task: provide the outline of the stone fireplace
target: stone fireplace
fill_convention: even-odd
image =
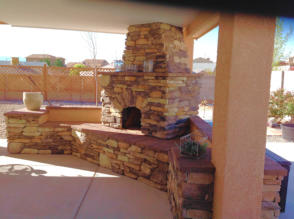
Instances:
[[[162,23],[150,23],[152,24],[133,25],[129,27],[126,42],[126,48],[124,52],[123,59],[125,64],[136,64],[139,72],[114,72],[101,75],[100,82],[102,89],[101,97],[102,101],[102,123],[107,126],[118,128],[140,129],[145,134],[167,139],[182,135],[189,131],[189,125],[188,118],[197,114],[199,101],[198,98],[199,88],[197,82],[197,75],[189,73],[189,69],[187,63],[187,54],[182,32],[181,28]],[[143,66],[145,60],[152,60],[154,64],[153,72],[142,72]]]
[[[141,112],[138,108],[134,107],[128,107],[124,109],[123,108],[122,115],[122,128],[127,129],[140,129],[141,127]]]

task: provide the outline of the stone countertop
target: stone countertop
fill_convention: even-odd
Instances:
[[[271,157],[266,156],[265,159],[264,175],[269,175],[286,176],[288,173],[288,171],[283,167],[275,161],[270,158]]]
[[[53,109],[63,109],[67,110],[78,109],[92,109],[94,110],[101,109],[101,106],[63,106],[45,106],[47,107],[43,107],[39,110],[34,111],[26,109],[25,107],[20,109],[11,111],[4,113],[4,116],[12,117],[25,116],[40,116],[45,114],[48,113],[48,110]]]
[[[39,109],[41,110],[35,111],[29,110],[25,108],[21,108],[23,109],[14,110],[9,112],[4,113],[5,116],[10,117],[27,116],[25,115],[32,116],[39,116],[43,115],[47,113],[47,110],[43,108]]]
[[[145,135],[139,130],[117,129],[105,126],[101,124],[88,123],[84,123],[82,124],[75,124],[71,125],[72,129],[77,131],[94,133],[102,137],[103,136],[104,136],[106,140],[107,138],[111,138],[115,140],[125,142],[130,144],[134,144],[142,148],[147,149],[153,150],[159,152],[165,152],[169,151],[172,147],[176,147],[176,143],[179,143],[179,138],[171,139],[161,139],[151,136]]]
[[[208,152],[208,156],[202,159],[197,160],[193,159],[189,159],[180,156],[180,153],[178,148],[172,148],[169,154],[170,159],[176,158],[177,163],[176,164],[180,171],[189,172],[206,172],[213,173],[215,170],[214,166],[211,162],[210,159],[211,155],[211,151],[209,149]],[[288,171],[279,164],[270,158],[266,156],[265,158],[264,175],[282,176],[286,176]]]
[[[92,109],[94,110],[103,108],[100,106],[69,106],[65,105],[63,106],[59,106],[49,105],[51,106],[46,106],[46,109],[63,109],[67,110],[78,109]]]
[[[183,172],[203,173],[213,173],[215,172],[215,168],[211,161],[211,150],[209,147],[207,150],[206,156],[200,159],[191,159],[184,156],[181,156],[180,151],[178,147],[174,147],[176,148],[172,148],[169,152],[169,156],[170,162],[176,162],[173,164],[177,167],[176,168]]]
[[[172,77],[200,77],[200,75],[196,73],[164,73],[146,72],[97,72],[98,75],[106,75],[123,76],[155,76]]]
[[[265,158],[264,174],[267,175],[271,175],[286,176],[287,174],[287,170],[278,163],[266,155]],[[208,138],[212,143],[212,127],[206,122],[199,117],[198,116],[194,116],[190,118],[192,124],[197,127],[198,130],[203,134],[208,137]]]
[[[212,127],[205,121],[198,116],[192,116],[191,118],[190,116],[190,121],[192,125],[196,126],[199,131],[208,138],[208,140],[212,142]]]

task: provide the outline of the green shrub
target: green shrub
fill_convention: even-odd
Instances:
[[[282,88],[271,93],[270,97],[269,106],[269,110],[268,115],[269,117],[273,117],[279,122],[286,116],[293,116],[294,114],[294,95],[290,92],[285,92]]]
[[[63,61],[60,59],[56,59],[54,63],[54,66],[60,67],[64,67]]]
[[[69,75],[72,76],[79,76],[81,71],[84,70],[82,69],[87,67],[83,64],[75,64],[73,68],[71,69],[70,70]]]
[[[47,62],[45,63],[49,66],[51,66],[51,62],[50,59],[46,58],[44,59],[39,60],[42,62]]]

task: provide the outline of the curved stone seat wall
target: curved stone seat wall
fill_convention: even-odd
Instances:
[[[165,191],[167,190],[168,160],[168,156],[167,152],[169,148],[175,145],[174,141],[166,141],[125,131],[117,132],[117,130],[100,125],[92,125],[77,126],[73,125],[72,128],[74,139],[72,150],[73,155],[111,170],[119,174],[127,176],[140,181],[158,189]]]
[[[110,169],[115,172],[138,180],[153,187],[164,191],[168,190],[174,216],[179,216],[193,218],[211,218],[212,212],[212,203],[213,199],[212,188],[214,182],[213,171],[197,174],[196,178],[191,175],[191,179],[177,176],[190,176],[196,164],[185,166],[184,164],[184,169],[179,167],[181,163],[175,155],[168,156],[169,151],[173,151],[179,139],[168,140],[160,139],[144,135],[138,131],[116,129],[93,123],[72,123],[52,122],[48,121],[48,114],[47,110],[35,111],[20,110],[11,112],[5,114],[6,118],[8,146],[8,152],[13,153],[42,154],[71,154],[106,168]],[[283,177],[287,175],[287,171],[276,162],[266,156],[264,174],[264,183],[262,201],[262,214],[261,218],[265,219],[269,218],[274,219],[278,218],[280,211],[279,203],[280,199],[279,193]],[[211,127],[198,117],[190,118],[190,129],[197,140],[211,142]],[[209,170],[213,169],[211,162]],[[168,187],[167,184],[167,178],[169,178]]]

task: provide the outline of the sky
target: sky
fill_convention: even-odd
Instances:
[[[285,54],[289,54],[290,56],[294,56],[294,32],[293,33],[289,39],[289,42],[288,40],[286,48],[285,50]],[[293,30],[294,31],[294,19],[292,18],[281,18],[283,22],[284,32],[285,33],[289,32],[290,26],[292,26]]]
[[[197,40],[194,41],[194,58],[201,57],[205,58],[209,58],[213,61],[215,62],[216,61],[217,53],[217,44],[218,34],[219,28],[217,27],[212,30]],[[289,54],[290,56],[294,56],[294,31],[293,33],[286,44],[285,53],[285,54]],[[281,19],[283,23],[283,27],[284,33],[285,33],[289,32],[290,26],[292,26],[294,30],[294,19],[292,18],[288,18],[282,17]]]
[[[194,40],[194,53],[193,55],[194,59],[199,57],[208,58],[215,62],[216,61],[217,53],[217,47],[218,35],[219,27],[217,27],[212,30],[197,40]]]
[[[8,25],[0,25],[0,57],[25,57],[31,54],[48,54],[63,57],[66,59],[66,63],[71,62],[78,62],[88,58],[92,58],[87,43],[84,39],[85,33],[80,31],[59,30],[51,29],[32,28],[16,27],[12,27]],[[116,34],[96,33],[97,37],[98,52],[97,57],[99,59],[105,59],[109,62],[116,59],[121,59],[125,45],[125,41],[126,35],[122,34]],[[218,26],[197,40],[194,41],[194,58],[201,57],[210,59],[215,62],[217,55]],[[288,42],[284,53],[294,56],[294,32]],[[288,32],[291,24],[294,28],[294,19],[282,18],[284,25],[284,31]]]
[[[0,25],[0,57],[25,57],[31,54],[49,54],[66,58],[66,63],[71,62],[78,62],[88,58],[92,58],[86,41],[85,40],[85,32],[64,30],[48,29],[34,28],[12,27],[8,25]],[[97,48],[98,46],[97,58],[105,59],[110,62],[115,59],[121,59],[125,44],[125,35],[121,34],[116,34],[96,33],[97,37]]]

